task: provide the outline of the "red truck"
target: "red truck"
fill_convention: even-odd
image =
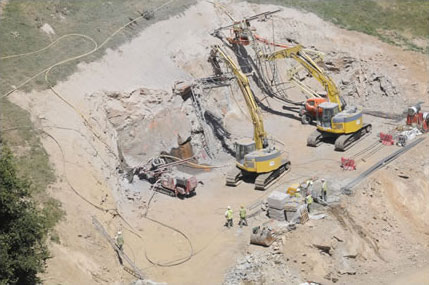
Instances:
[[[167,194],[171,196],[175,196],[180,198],[193,196],[196,193],[195,190],[198,184],[197,178],[193,175],[188,174],[174,169],[178,162],[166,163],[164,159],[160,158],[154,158],[145,166],[136,168],[134,172],[141,179],[146,180],[152,184],[153,190]]]
[[[300,115],[302,124],[311,124],[316,118],[316,112],[318,105],[324,102],[325,102],[329,101],[325,98],[310,98],[305,101],[299,112],[299,117]],[[321,115],[321,113],[322,109],[319,109],[319,115]]]

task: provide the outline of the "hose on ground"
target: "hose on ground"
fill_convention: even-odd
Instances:
[[[127,224],[131,228],[126,230],[141,238],[142,238],[133,228],[130,224],[119,212],[117,208],[105,208],[98,205],[91,201],[80,193],[71,183],[67,175],[65,155],[64,151],[61,145],[57,139],[52,135],[44,130],[39,128],[25,127],[15,127],[1,130],[3,132],[24,129],[36,130],[41,132],[47,136],[54,141],[54,142],[58,147],[60,151],[62,157],[63,169],[65,181],[72,191],[81,199],[95,208],[105,213],[109,213],[115,216],[119,216],[123,222]]]
[[[188,236],[180,230],[157,220],[145,216],[144,218],[148,220],[153,222],[170,229],[178,233],[184,237],[187,241],[190,249],[190,254],[186,257],[179,259],[176,261],[171,261],[166,263],[162,263],[156,262],[149,258],[146,251],[145,252],[145,257],[151,264],[156,265],[162,267],[170,267],[179,265],[184,263],[188,261],[193,257],[194,253],[192,242]]]

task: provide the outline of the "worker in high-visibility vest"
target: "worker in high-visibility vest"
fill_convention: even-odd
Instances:
[[[313,179],[312,178],[308,179],[305,183],[305,188],[307,191],[311,191],[312,189],[313,183]]]
[[[313,198],[311,194],[308,194],[306,197],[305,203],[306,201],[308,213],[310,213],[310,206],[313,202]]]
[[[321,180],[322,184],[321,189],[321,195],[324,201],[327,201],[327,190],[328,192],[327,182],[323,177]]]
[[[230,206],[228,206],[226,211],[225,213],[225,217],[227,221],[226,222],[226,226],[229,228],[233,226],[233,212]]]
[[[118,231],[116,236],[115,237],[116,244],[119,249],[120,250],[122,251],[123,250],[124,240],[122,234],[122,232],[120,231]]]
[[[247,219],[247,215],[246,210],[243,205],[240,208],[240,213],[239,211],[240,219],[239,224],[241,228],[242,226],[243,225],[248,226]]]

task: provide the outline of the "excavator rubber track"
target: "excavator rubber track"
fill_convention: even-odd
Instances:
[[[307,139],[307,146],[316,147],[320,145],[322,143],[323,135],[320,131],[316,130],[314,132],[310,134],[310,135]]]
[[[226,176],[226,185],[234,187],[238,185],[242,182],[242,170],[237,167],[232,168],[234,169],[229,170]]]
[[[366,136],[371,132],[372,126],[371,124],[365,124],[360,130],[354,133],[341,135],[335,141],[335,150],[338,151],[344,151],[348,149],[358,142],[361,139]]]
[[[285,174],[290,171],[291,167],[290,168],[291,164],[290,161],[286,161],[282,166],[275,170],[271,172],[260,174],[256,177],[255,182],[255,190],[265,190],[267,189],[273,184],[277,181]]]

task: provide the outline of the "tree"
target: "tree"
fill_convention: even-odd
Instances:
[[[49,255],[46,244],[46,240],[49,229],[46,225],[45,216],[42,211],[38,208],[31,196],[30,189],[30,184],[27,179],[18,177],[13,155],[9,149],[4,145],[0,145],[0,284],[33,284],[40,283],[40,279],[36,276],[39,272],[43,272],[45,268],[45,263]]]

